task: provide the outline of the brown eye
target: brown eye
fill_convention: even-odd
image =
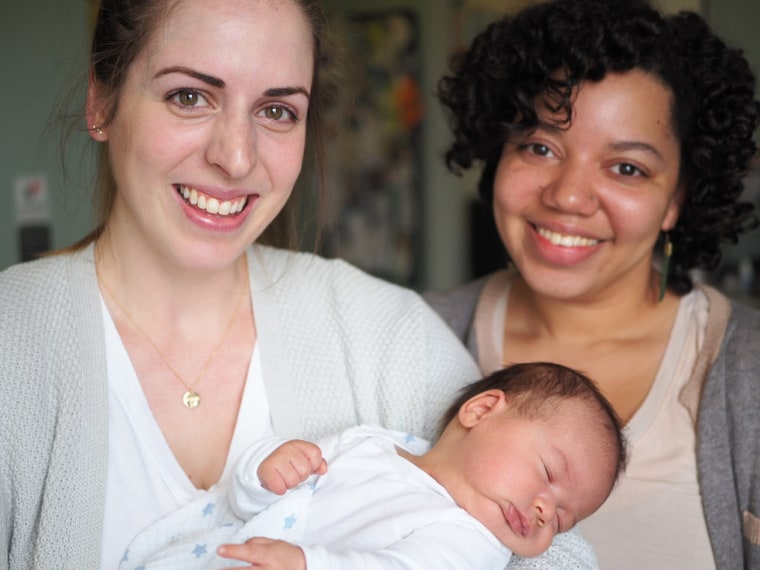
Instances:
[[[178,100],[181,105],[191,107],[197,105],[199,100],[199,96],[196,92],[192,91],[180,91],[178,94]]]
[[[278,103],[271,103],[259,108],[256,112],[256,116],[261,122],[262,126],[268,129],[279,132],[285,132],[289,131],[299,122],[298,115],[288,106]]]
[[[625,177],[631,177],[646,176],[642,170],[636,166],[630,163],[620,163],[614,167],[618,175]]]
[[[284,108],[277,106],[270,106],[265,109],[265,115],[267,119],[278,121],[282,119],[284,114]]]

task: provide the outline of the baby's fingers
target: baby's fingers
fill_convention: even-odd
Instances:
[[[258,471],[258,476],[264,487],[276,494],[282,494],[303,482],[313,473],[324,474],[327,469],[327,465],[322,456],[321,449],[315,444],[299,440],[291,440],[278,448],[267,457],[260,465]]]
[[[271,570],[304,570],[306,565],[303,551],[298,547],[284,541],[257,537],[253,537],[243,544],[229,544],[221,545],[217,551],[220,556],[250,563],[253,567]]]

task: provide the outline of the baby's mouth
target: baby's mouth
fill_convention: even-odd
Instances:
[[[189,204],[210,214],[225,216],[235,215],[242,211],[245,207],[248,201],[248,196],[245,196],[231,200],[225,200],[221,201],[216,198],[205,195],[193,188],[179,184],[176,188],[180,196]]]
[[[525,537],[529,534],[530,526],[524,517],[514,505],[510,504],[505,507],[502,507],[502,511],[505,519],[514,532],[520,536]]]

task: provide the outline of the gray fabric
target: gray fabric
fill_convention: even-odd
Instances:
[[[733,302],[730,317],[719,354],[706,379],[700,400],[697,431],[698,440],[697,449],[698,473],[706,519],[717,568],[729,570],[760,568],[760,544],[758,538],[760,501],[760,312]],[[423,296],[451,327],[477,359],[477,344],[471,333],[472,321],[484,278],[451,291],[427,294]],[[549,552],[563,547],[556,540]]]
[[[472,327],[478,299],[489,277],[483,277],[450,291],[443,292],[433,291],[425,293],[422,298],[435,310],[454,332],[457,337],[463,342],[474,359],[479,363],[479,356],[476,336]]]
[[[99,567],[107,464],[107,374],[102,317],[91,246],[78,254],[63,255],[14,266],[0,273],[0,393],[4,399],[0,413],[0,569],[91,569]],[[328,261],[312,256],[253,246],[248,253],[250,281],[265,383],[276,433],[283,437],[313,438],[362,423],[375,423],[430,438],[436,433],[438,420],[459,387],[479,377],[477,367],[454,335],[416,293],[377,280],[340,261]]]

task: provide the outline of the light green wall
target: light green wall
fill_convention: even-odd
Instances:
[[[760,24],[760,3],[756,0],[704,0],[704,13],[711,23],[715,30],[731,44],[743,48],[750,61],[755,63],[754,67],[756,74],[760,75],[760,38],[758,34],[758,24]]]
[[[58,132],[47,129],[51,114],[60,101],[71,76],[84,71],[88,39],[86,8],[86,0],[5,0],[0,5],[0,67],[2,86],[0,90],[0,107],[3,111],[0,132],[0,191],[4,197],[4,207],[0,208],[0,269],[19,260],[15,205],[14,181],[19,176],[42,175],[47,176],[50,195],[52,246],[59,247],[70,243],[83,234],[90,224],[91,212],[79,171],[82,160],[78,158],[82,146],[72,145],[71,182],[65,184],[58,156]]]

